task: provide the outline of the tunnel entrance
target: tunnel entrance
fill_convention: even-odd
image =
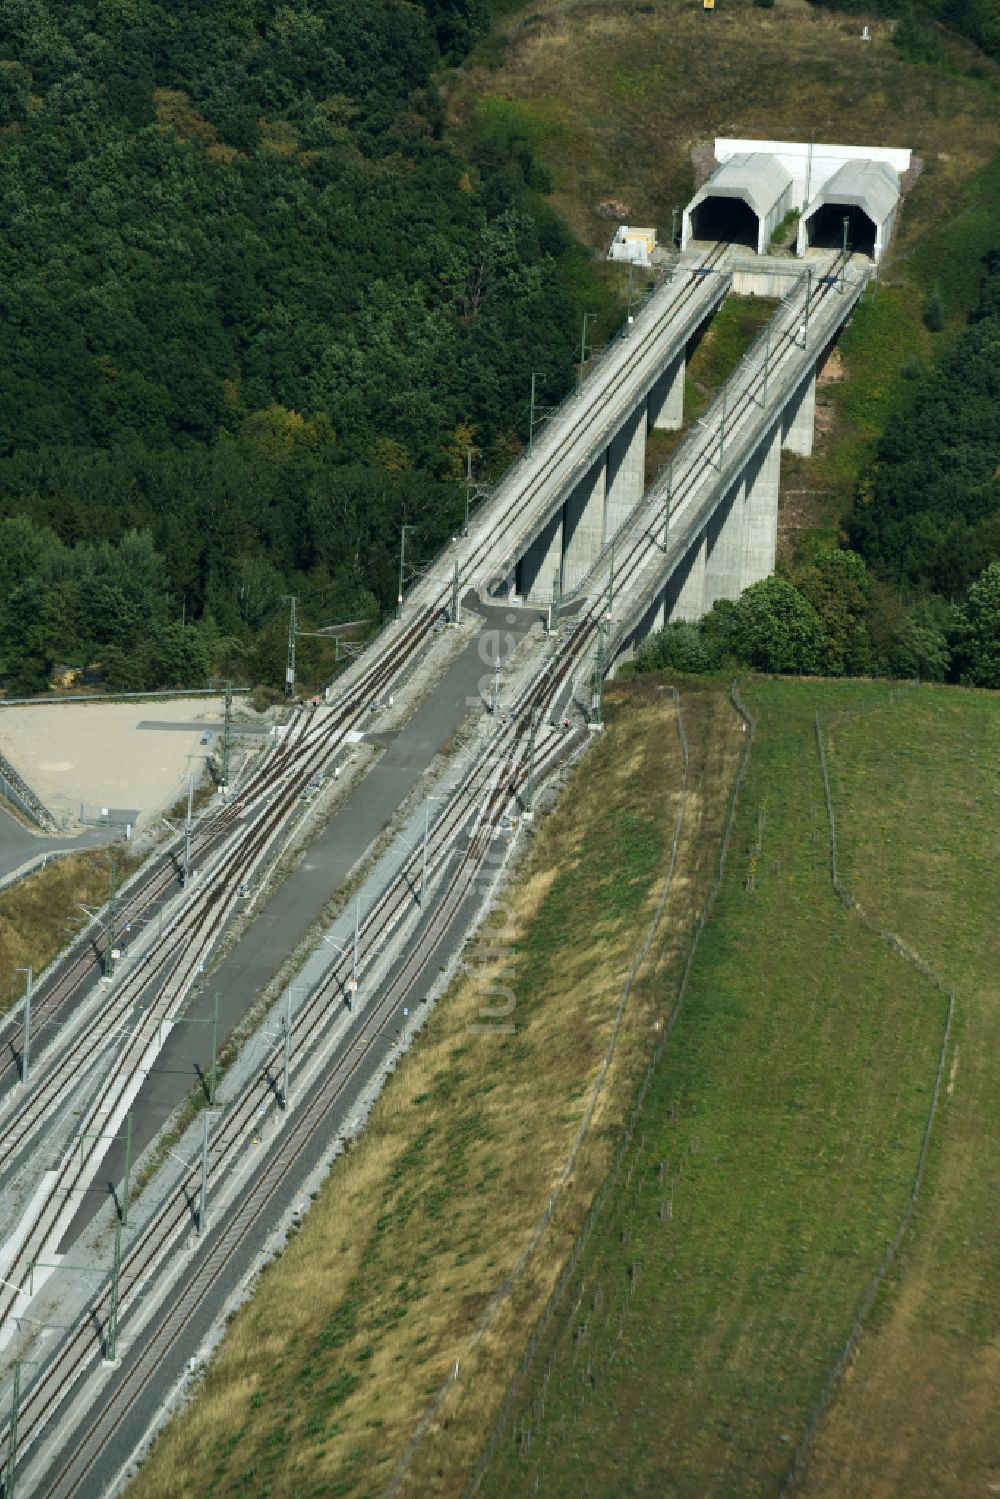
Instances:
[[[757,216],[746,202],[737,198],[709,196],[691,210],[691,224],[692,238],[699,241],[726,241],[745,246],[756,252],[758,247],[759,223]]]
[[[834,203],[823,204],[808,219],[806,225],[807,243],[809,247],[828,250],[840,250],[843,243],[843,221],[846,216],[848,220],[848,245],[851,252],[865,254],[874,261],[876,228],[870,217],[859,206]]]

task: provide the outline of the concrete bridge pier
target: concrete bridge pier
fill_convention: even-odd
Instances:
[[[665,603],[666,617],[670,620],[698,621],[705,611],[703,602],[707,556],[707,532],[703,531],[680,566],[670,578]]]
[[[811,455],[813,447],[815,416],[816,372],[815,367],[788,402],[783,413],[783,446],[785,450],[806,457]]]
[[[678,430],[683,426],[683,403],[686,366],[686,350],[682,350],[655,383],[649,392],[647,425],[649,429]]]
[[[599,557],[603,545],[607,463],[607,453],[601,455],[574,488],[563,507],[563,591],[568,592],[576,587]]]
[[[645,487],[645,459],[647,404],[644,400],[627,419],[609,445],[607,456],[607,476],[604,519],[603,540],[605,544],[618,532],[641,501]]]
[[[783,423],[779,420],[754,455],[745,477],[745,519],[740,577],[740,591],[754,583],[770,576],[774,569],[776,554],[778,503],[780,483],[780,463]]]
[[[552,518],[542,531],[528,547],[517,568],[517,590],[521,597],[536,602],[548,603],[552,597],[554,575],[562,568],[564,525],[564,515],[561,509]]]
[[[706,528],[706,558],[702,605],[704,613],[708,611],[717,600],[738,598],[743,586],[742,580],[746,522],[747,498],[746,476],[742,475],[735,483],[715,511]]]

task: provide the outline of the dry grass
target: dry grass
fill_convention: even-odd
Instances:
[[[588,1143],[540,1250],[483,1337],[471,1345],[478,1318],[531,1235],[571,1148],[632,955],[643,936],[666,864],[676,809],[680,761],[670,701],[661,687],[646,682],[609,691],[609,727],[539,831],[530,864],[512,896],[496,944],[514,949],[506,963],[516,1000],[514,1036],[471,1034],[500,959],[487,960],[451,989],[380,1101],[356,1150],[337,1165],[299,1234],[233,1324],[198,1401],[166,1430],[132,1490],[145,1499],[182,1494],[378,1494],[431,1396],[459,1357],[463,1373],[414,1459],[404,1493],[457,1494],[523,1344],[607,1164],[612,1128],[621,1117],[663,1005],[663,989],[645,987],[630,1010]],[[655,962],[665,979],[683,947],[691,913],[706,888],[740,736],[723,693],[708,687],[691,693],[685,711],[692,748],[693,791],[676,887],[663,922]]]
[[[0,893],[0,1011],[6,1010],[24,991],[24,977],[16,970],[31,965],[37,975],[70,942],[83,916],[79,904],[100,905],[107,896],[110,876],[107,855],[100,851],[68,854]]]
[[[656,224],[665,233],[673,204],[686,202],[693,184],[690,151],[694,143],[720,135],[842,141],[910,146],[925,162],[924,172],[901,217],[902,243],[920,223],[937,221],[955,205],[962,181],[995,151],[1000,102],[992,84],[904,63],[881,25],[871,43],[859,44],[860,20],[808,6],[803,0],[781,0],[773,10],[727,7],[708,17],[691,4],[660,0],[629,8],[586,0],[537,0],[503,24],[509,41],[499,68],[468,67],[452,91],[452,116],[463,128],[487,128],[498,114],[517,120],[555,175],[554,206],[585,242],[603,249],[611,228],[599,205],[613,199],[626,204],[631,222]]]

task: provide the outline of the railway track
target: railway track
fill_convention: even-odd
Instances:
[[[223,844],[224,834],[282,779],[301,771],[308,778],[339,750],[347,733],[365,716],[356,707],[388,686],[423,642],[450,590],[444,579],[429,584],[430,599],[387,654],[387,659],[370,667],[350,689],[346,707],[336,717],[334,742],[325,741],[302,767],[291,765],[297,753],[317,740],[301,713],[275,756],[255,773],[204,831],[204,843],[226,860],[229,899],[221,878],[208,891],[198,891],[199,919],[193,921],[186,910],[144,956],[95,1023],[90,1041],[66,1040],[62,1065],[50,1066],[49,1075],[40,1085],[36,1078],[44,1063],[37,1058],[35,1092],[15,1105],[15,1117],[0,1128],[0,1182],[43,1127],[52,1102],[70,1085],[73,1075],[83,1073],[145,989],[175,958],[153,1010],[158,1023],[175,1015],[235,905],[235,893],[264,856],[294,806],[297,795],[277,792],[262,831],[233,847]],[[491,516],[490,535],[474,544],[465,570],[470,574],[488,568],[494,534],[504,536],[517,511],[528,506],[550,479],[559,452],[546,455],[499,516]],[[139,921],[162,892],[162,881],[148,881],[131,903],[126,920]],[[631,339],[632,358],[659,334],[659,323],[643,328],[641,320]],[[562,447],[589,426],[593,406],[586,406],[562,435]],[[670,308],[673,316],[695,295],[700,278],[692,275],[674,298]],[[47,1007],[42,997],[42,1024],[67,1004],[74,990],[67,978],[56,1006]],[[603,406],[627,383],[628,369],[623,369],[602,396]],[[701,264],[700,272],[716,268],[728,246],[723,243]],[[77,988],[90,965],[80,965],[75,980]],[[0,1323],[6,1311],[0,1296]]]
[[[511,725],[498,732],[493,755],[474,766],[434,825],[428,855],[432,874],[454,856],[455,841],[479,804],[469,843],[394,979],[364,1010],[365,1031],[371,1042],[344,1055],[282,1134],[282,1151],[273,1153],[222,1228],[208,1235],[208,1252],[176,1308],[157,1330],[155,1339],[176,1338],[217,1281],[228,1255],[257,1222],[318,1128],[343,1095],[398,1012],[399,1000],[416,986],[430,955],[450,928],[481,867],[498,821],[526,776],[524,748],[532,708],[549,709],[586,660],[602,614],[603,599],[588,603],[566,648],[518,701]],[[219,872],[199,892],[199,909],[178,937],[188,956],[177,963],[173,994],[179,997],[190,974],[192,940],[215,941],[239,878],[233,872],[254,867],[284,825],[305,778],[324,765],[371,706],[372,694],[393,682],[422,645],[451,589],[442,569],[414,591],[405,628],[386,632],[383,655],[350,686],[333,713],[298,720],[281,750],[247,782],[227,810],[225,829],[245,818],[267,797],[273,800],[255,821],[230,834],[234,844],[219,851]],[[22,1454],[97,1355],[92,1324],[87,1323],[68,1338],[22,1401]],[[191,1229],[191,1172],[123,1260],[118,1316],[126,1316],[132,1304],[134,1288],[147,1279],[175,1237]],[[347,965],[337,962],[294,1019],[292,1044],[293,1068],[311,1051],[336,1002],[346,996]],[[261,1101],[260,1090],[274,1096],[268,1073],[278,1065],[273,1053],[256,1084],[235,1101],[214,1139],[210,1187],[242,1142]],[[413,908],[415,856],[406,861],[361,928],[362,947],[369,953]],[[78,1444],[45,1493],[74,1493],[109,1435],[96,1421]],[[546,481],[545,472],[499,515],[490,517],[491,535],[476,541],[465,564],[470,574],[503,552],[493,537]],[[616,564],[617,587],[623,592],[643,574],[655,544],[647,533],[632,537]],[[541,777],[570,742],[559,732],[541,744],[535,767]],[[129,1366],[129,1388],[148,1377],[157,1364],[144,1354]],[[691,473],[674,487],[674,510],[682,506],[694,480]],[[108,1320],[108,1288],[91,1310],[101,1326]],[[32,1249],[52,1236],[52,1216],[32,1240]],[[60,1190],[72,1192],[70,1175],[63,1175]],[[118,1088],[126,1087],[125,1070],[119,1069]],[[134,1395],[121,1403],[122,1420]],[[577,426],[589,421],[589,410],[578,417]],[[150,1018],[164,1019],[157,1004]]]
[[[502,815],[525,772],[522,752],[528,718],[523,714],[503,732],[494,753],[474,766],[434,828],[433,867],[451,859],[455,837],[481,801],[468,844],[397,973],[362,1016],[367,1045],[363,1050],[349,1045],[305,1105],[294,1110],[277,1149],[214,1236],[209,1229],[209,1249],[169,1313],[169,1337],[173,1342],[191,1320],[250,1226],[260,1221],[279,1185],[295,1167],[326,1116],[365,1066],[374,1043],[398,1018],[400,1005],[409,998],[427,962],[450,927],[475,882]],[[198,1172],[189,1171],[122,1262],[117,1316],[126,1316],[135,1299],[135,1288],[148,1280],[174,1244],[192,1230],[191,1210]],[[31,1388],[21,1405],[19,1452],[29,1449],[34,1435],[96,1357],[92,1324],[87,1320],[67,1342],[47,1375]],[[136,1392],[157,1366],[168,1328],[165,1322],[144,1349],[126,1384],[107,1408],[100,1430],[91,1429],[47,1490],[52,1493],[73,1492],[112,1435],[108,1423],[119,1424],[130,1408]],[[244,1146],[264,1104],[273,1097],[269,1078],[279,1066],[280,1047],[268,1056],[255,1083],[234,1102],[212,1143],[209,1189],[233,1169],[233,1158]],[[342,958],[325,981],[313,990],[293,1026],[292,1067],[299,1066],[316,1042],[316,1030],[328,1024],[332,1000],[346,990],[347,962]],[[368,950],[381,941],[396,918],[399,900],[411,905],[416,854],[405,864],[360,934]],[[567,739],[558,731],[552,731],[535,762],[540,775],[566,751]],[[545,694],[554,695],[574,661],[568,658],[555,682],[540,685],[524,704],[528,712]],[[110,1285],[93,1304],[93,1314],[105,1324],[110,1313]]]

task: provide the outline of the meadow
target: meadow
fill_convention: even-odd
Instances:
[[[991,1210],[998,1139],[995,1024],[987,996],[996,956],[994,872],[997,704],[985,694],[856,683],[754,681],[743,694],[757,721],[752,758],[737,813],[730,863],[691,973],[685,1003],[659,1061],[611,1190],[507,1422],[479,1493],[500,1494],[776,1494],[801,1446],[804,1493],[975,1493],[988,1482],[994,1430],[986,1419],[1000,1303]],[[894,932],[956,986],[956,1017],[917,1215],[861,1333],[849,1381],[830,1383],[857,1311],[866,1301],[913,1191],[945,1036],[949,995],[883,935]],[[840,902],[831,884],[829,831],[816,742],[815,715],[824,723],[842,854],[841,877],[863,911]],[[818,1437],[802,1444],[817,1415]]]

